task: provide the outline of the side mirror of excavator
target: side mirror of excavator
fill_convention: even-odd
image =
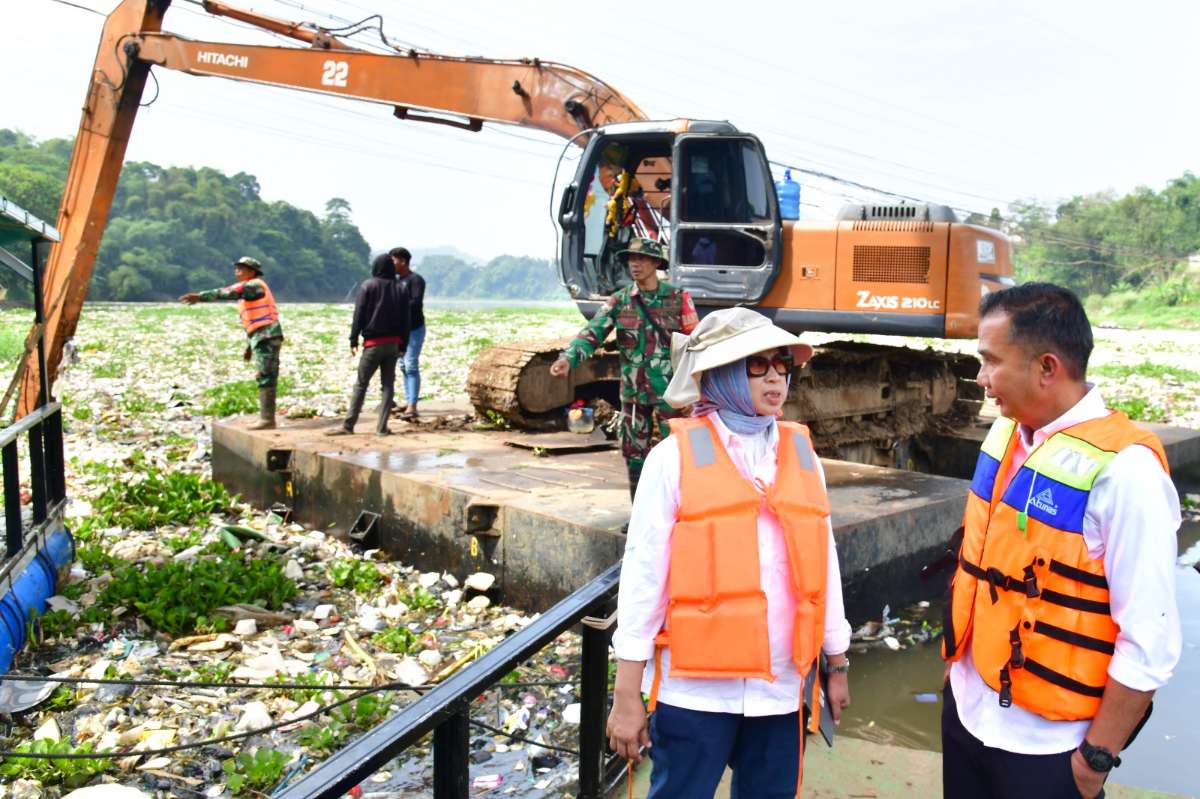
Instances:
[[[573,206],[577,189],[577,185],[573,183],[564,188],[558,216],[560,223],[564,227],[573,223],[575,218]]]

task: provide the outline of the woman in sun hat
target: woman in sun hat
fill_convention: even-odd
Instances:
[[[733,769],[734,796],[798,796],[802,771],[801,708],[805,701],[804,686],[823,650],[829,664],[827,699],[835,722],[849,704],[847,651],[849,637],[822,469],[804,425],[779,421],[793,368],[810,359],[813,349],[751,309],[731,308],[709,313],[689,335],[675,334],[672,341],[674,376],[664,396],[676,408],[694,405],[691,417],[671,420],[671,435],[649,453],[634,502],[622,568],[614,648],[619,662],[607,735],[614,750],[634,762],[646,746],[653,764],[649,799],[712,797],[727,765]]]

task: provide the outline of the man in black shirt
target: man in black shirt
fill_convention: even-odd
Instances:
[[[422,276],[412,271],[410,267],[411,255],[405,247],[395,247],[390,252],[395,269],[397,283],[405,287],[410,307],[411,329],[401,365],[404,377],[406,405],[402,416],[409,419],[417,417],[417,405],[420,389],[419,359],[425,336],[425,319],[423,313],[423,302],[425,290],[425,282]]]
[[[404,353],[411,329],[410,306],[404,285],[396,280],[392,256],[381,253],[372,260],[372,277],[360,284],[357,293],[350,337],[351,354],[357,354],[360,334],[363,339],[363,350],[359,362],[357,378],[347,417],[341,426],[326,431],[327,436],[351,434],[361,411],[367,389],[375,371],[380,371],[384,399],[379,412],[376,431],[378,435],[389,435],[387,420],[393,398],[395,370],[398,359]]]

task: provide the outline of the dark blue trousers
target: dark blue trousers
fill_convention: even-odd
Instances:
[[[1080,799],[1080,793],[1076,786],[1071,765],[1072,751],[1046,755],[1021,754],[986,746],[963,726],[959,718],[952,690],[948,681],[943,690],[944,699],[942,715],[943,771],[943,794],[946,799],[1009,799],[1016,796],[1025,799]],[[1104,799],[1103,789],[1096,799]]]
[[[652,745],[648,752],[653,763],[648,799],[712,799],[726,767],[733,771],[732,799],[794,799],[798,777],[800,742],[800,722],[798,713],[760,717],[690,710],[659,703],[648,724]]]

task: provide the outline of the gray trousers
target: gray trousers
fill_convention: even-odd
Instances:
[[[352,430],[359,417],[370,382],[376,371],[380,372],[383,396],[377,423],[376,432],[381,434],[387,431],[388,414],[393,401],[396,366],[401,353],[398,344],[392,343],[363,348],[360,356],[356,384],[352,395],[349,412],[344,423],[345,429]]]

